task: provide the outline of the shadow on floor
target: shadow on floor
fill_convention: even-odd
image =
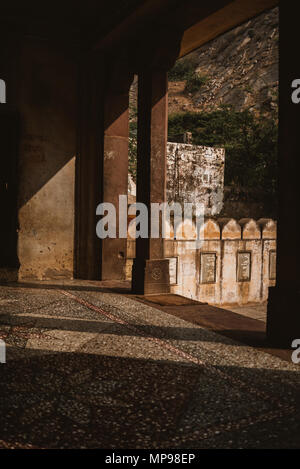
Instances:
[[[79,350],[75,353],[52,353],[27,349],[9,348],[6,364],[1,364],[0,400],[0,447],[24,448],[28,447],[45,448],[185,448],[225,448],[229,447],[260,448],[297,448],[300,443],[299,422],[296,417],[299,410],[299,399],[297,389],[299,382],[299,374],[286,371],[237,367],[212,367],[208,369],[201,366],[158,360],[113,357],[83,353]]]
[[[257,348],[262,351],[273,355],[290,362],[291,353],[291,349],[276,347],[268,343],[266,335],[266,323],[260,320],[248,317],[232,311],[211,305],[193,301],[188,303],[184,303],[180,305],[176,304],[178,299],[174,298],[174,303],[171,307],[171,297],[165,302],[163,294],[160,300],[155,297],[154,302],[150,296],[146,297],[130,295],[129,296],[142,303],[179,318],[236,341],[242,344]]]
[[[54,283],[49,283],[41,281],[40,282],[0,282],[0,286],[6,287],[26,289],[49,290],[62,290],[60,289],[71,291],[84,291],[88,292],[91,291],[106,293],[114,293],[127,294],[131,292],[131,283],[126,281],[122,282],[112,281],[78,281],[70,282],[58,281]]]

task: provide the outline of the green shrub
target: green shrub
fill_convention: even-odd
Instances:
[[[185,58],[187,59],[182,59],[177,61],[172,69],[169,71],[168,76],[169,81],[186,81],[185,91],[190,93],[194,93],[200,89],[207,81],[208,77],[200,74],[196,72],[197,63],[190,58],[189,59]]]
[[[277,146],[278,126],[277,113],[268,116],[264,115],[255,115],[248,110],[240,112],[236,111],[230,106],[225,106],[220,109],[211,112],[185,113],[178,113],[169,116],[169,124],[168,141],[182,142],[184,132],[189,131],[193,133],[193,144],[212,147],[224,147],[226,152],[225,161],[225,185],[236,189],[241,188],[247,193],[263,193],[264,204],[274,206],[277,192]],[[136,175],[136,160],[137,122],[130,122],[129,156],[129,170],[135,181]]]
[[[195,72],[188,74],[186,81],[185,90],[185,92],[191,93],[195,93],[200,90],[203,85],[208,81],[208,77],[204,75],[201,75]]]
[[[196,66],[196,64],[192,61],[188,59],[181,59],[176,62],[173,68],[169,71],[168,76],[169,81],[182,81],[187,80],[187,79],[190,75],[194,73]]]
[[[229,106],[211,112],[191,113],[180,113],[169,116],[169,141],[181,141],[184,132],[189,131],[193,133],[193,144],[214,147],[224,147],[226,152],[225,163],[225,185],[233,185],[251,189],[263,189],[265,193],[276,195],[277,179],[277,140],[278,130],[276,113],[268,117],[264,115],[256,116],[248,110],[240,112],[234,110]]]

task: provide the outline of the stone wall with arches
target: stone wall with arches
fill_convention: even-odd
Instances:
[[[200,301],[218,305],[235,304],[261,303],[267,300],[269,286],[275,286],[276,278],[276,222],[271,219],[261,219],[257,221],[253,219],[242,219],[238,221],[234,219],[207,219],[203,225],[200,246],[196,245],[196,227],[187,226],[180,237],[165,240],[165,256],[170,259],[170,280],[172,292]],[[130,270],[131,260],[134,256],[134,240],[128,240],[128,265],[127,278],[130,278]]]

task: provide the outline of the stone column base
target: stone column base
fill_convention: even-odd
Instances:
[[[132,292],[136,294],[151,294],[170,293],[169,259],[145,260],[134,259],[132,271]]]
[[[285,289],[277,287],[269,288],[269,295],[267,317],[267,336],[268,342],[275,346],[291,348],[292,342],[296,339],[300,339],[300,291]]]

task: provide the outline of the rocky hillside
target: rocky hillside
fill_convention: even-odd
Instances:
[[[169,113],[216,109],[222,104],[232,104],[237,111],[247,108],[269,112],[276,106],[278,81],[278,58],[279,16],[278,8],[275,8],[224,34],[178,61],[175,67],[188,63],[203,80],[191,93],[186,91],[187,76],[180,80],[170,81],[169,86]]]
[[[169,74],[169,142],[181,142],[185,132],[192,132],[194,144],[199,145],[226,148],[224,205],[222,215],[242,218],[247,217],[267,217],[276,218],[277,158],[277,118],[273,111],[277,109],[278,84],[279,12],[277,7],[226,33],[176,62]],[[130,129],[131,133],[129,157],[131,174],[135,177],[136,161],[137,79],[131,89],[130,112]],[[231,105],[233,109],[219,109],[224,105]]]

